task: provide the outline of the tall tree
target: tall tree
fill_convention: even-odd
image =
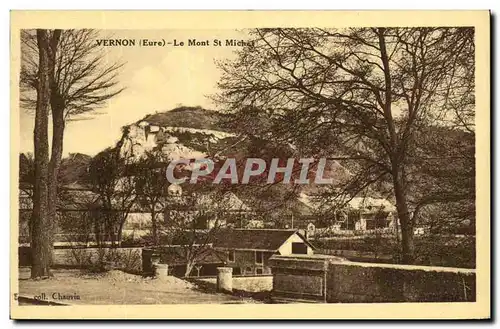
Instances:
[[[49,175],[48,164],[49,160],[48,145],[48,118],[50,93],[49,80],[49,35],[46,30],[36,30],[37,47],[39,54],[38,58],[37,87],[37,94],[35,116],[34,139],[35,180],[33,198],[33,210],[30,227],[32,258],[31,278],[35,278],[46,277],[50,276],[50,268],[52,257],[52,248],[50,235],[52,225],[48,210],[48,203]]]
[[[474,53],[473,28],[369,28],[319,29],[258,29],[250,32],[251,40],[239,53],[235,61],[218,63],[223,73],[219,86],[221,92],[214,98],[229,112],[237,117],[249,106],[259,111],[259,118],[265,118],[266,125],[254,127],[278,141],[292,143],[303,156],[324,156],[341,155],[355,159],[353,181],[346,185],[346,191],[352,196],[380,182],[389,187],[396,204],[402,238],[401,244],[403,262],[412,263],[414,256],[413,229],[415,222],[413,203],[408,199],[412,190],[411,179],[420,169],[413,165],[417,134],[423,127],[445,125],[453,112],[463,113],[465,107],[471,110],[470,101],[460,102],[464,94],[473,92],[465,77],[474,77],[474,67],[467,58]]]
[[[104,236],[115,245],[121,241],[123,227],[129,214],[137,200],[137,196],[135,178],[132,168],[132,157],[124,156],[122,148],[128,137],[129,128],[124,126],[122,137],[117,143],[114,148],[109,148],[97,154],[92,160],[89,167],[89,179],[95,192],[99,195],[100,209],[102,216],[102,220],[96,222],[95,233],[98,239]]]
[[[107,64],[106,54],[103,50],[95,41],[99,34],[94,30],[85,29],[73,30],[56,30],[45,32],[52,36],[47,43],[47,59],[48,65],[47,72],[49,93],[48,97],[52,119],[52,144],[48,166],[48,216],[55,218],[56,214],[58,179],[58,174],[63,151],[63,144],[65,127],[68,120],[75,120],[75,116],[93,111],[105,105],[108,100],[120,93],[123,89],[118,87],[118,74],[123,64],[118,63]],[[23,30],[21,34],[22,48],[21,85],[21,105],[28,109],[32,109],[38,102],[38,95],[41,89],[39,75],[41,68],[40,58],[42,54],[37,46],[37,38],[32,30]],[[52,242],[52,234],[49,236]]]
[[[158,223],[158,216],[163,212],[167,195],[167,189],[169,185],[164,169],[166,164],[160,160],[163,158],[163,153],[150,151],[145,153],[144,158],[142,158],[136,166],[137,170],[135,172],[135,186],[138,199],[141,205],[150,212],[152,225],[151,230],[153,242],[154,246],[159,244],[158,235],[159,230]]]

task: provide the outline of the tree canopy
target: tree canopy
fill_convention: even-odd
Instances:
[[[416,219],[414,212],[422,200],[414,200],[415,177],[422,179],[423,168],[433,164],[425,158],[446,158],[450,154],[428,151],[423,136],[425,131],[434,127],[446,127],[474,134],[474,30],[470,28],[417,28],[275,29],[257,29],[249,32],[252,40],[238,54],[236,60],[219,62],[219,66],[223,73],[218,85],[221,92],[213,98],[243,127],[252,121],[252,132],[279,141],[293,144],[302,156],[344,156],[356,160],[354,180],[345,186],[350,197],[373,185],[383,182],[396,204],[401,227],[403,262],[411,262],[413,257],[413,229]],[[443,143],[441,147],[457,146]],[[439,183],[432,186],[439,189]]]

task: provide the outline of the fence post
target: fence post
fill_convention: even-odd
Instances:
[[[159,279],[165,278],[168,277],[168,264],[159,264],[159,263],[154,265],[155,269],[155,276]]]
[[[232,270],[234,270],[230,267],[217,267],[217,291],[222,292],[232,292]]]

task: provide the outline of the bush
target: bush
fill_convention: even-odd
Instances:
[[[92,252],[87,249],[88,248],[82,248],[74,247],[72,248],[71,249],[71,253],[73,260],[74,265],[75,265],[80,268],[83,268],[91,266],[93,262],[92,257]]]
[[[120,242],[121,247],[140,247],[148,245],[149,241],[148,242],[148,237],[144,236],[145,237],[136,237],[135,238],[133,234],[126,236],[122,238],[121,243]]]
[[[92,272],[104,272],[114,269],[118,269],[128,273],[139,274],[142,272],[142,258],[140,249],[105,248],[74,248],[70,250],[73,257],[73,262],[77,267],[86,269]]]
[[[414,237],[415,251],[415,265],[438,266],[456,267],[465,268],[475,268],[475,236],[430,235]],[[377,234],[361,237],[357,237],[326,239],[313,240],[313,244],[319,249],[334,250],[350,250],[362,252],[373,252],[377,254],[383,254],[392,255],[393,261],[397,263],[401,256],[400,246],[395,238]]]

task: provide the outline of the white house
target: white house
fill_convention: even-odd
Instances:
[[[271,274],[271,269],[268,264],[269,258],[273,255],[313,255],[315,247],[308,241],[306,237],[296,230],[270,229],[233,229],[220,231],[212,246],[224,257],[227,266],[233,267],[233,274],[238,275],[248,275]]]

